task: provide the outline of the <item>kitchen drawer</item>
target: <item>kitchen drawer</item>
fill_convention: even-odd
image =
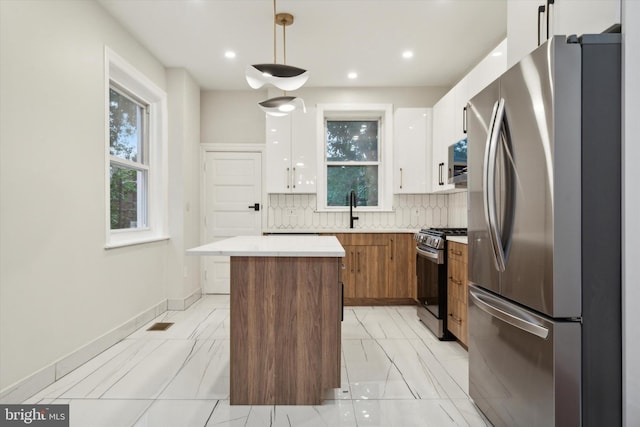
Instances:
[[[448,242],[447,276],[448,278],[447,288],[448,292],[447,305],[447,327],[449,331],[459,339],[462,344],[467,345],[468,341],[468,302],[467,291],[468,287],[467,258],[467,245],[456,242]]]
[[[448,312],[447,327],[451,333],[452,333],[466,345],[467,315],[467,304],[466,304],[458,299],[449,296],[448,301]]]
[[[448,252],[448,261],[456,261],[463,262],[465,265],[467,262],[467,245],[461,243],[449,241],[447,242]]]

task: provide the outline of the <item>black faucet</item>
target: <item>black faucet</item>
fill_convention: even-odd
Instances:
[[[353,229],[354,227],[354,220],[358,220],[359,218],[358,216],[354,217],[353,214],[353,208],[357,207],[357,198],[356,194],[354,190],[351,190],[350,194],[349,195],[350,217],[350,228]]]

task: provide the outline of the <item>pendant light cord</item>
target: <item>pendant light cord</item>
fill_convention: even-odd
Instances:
[[[273,0],[273,17],[274,15],[273,24],[273,49],[274,53],[273,58],[273,63],[275,64],[277,63],[276,54],[276,0]]]
[[[286,25],[283,24],[283,64],[286,65]]]

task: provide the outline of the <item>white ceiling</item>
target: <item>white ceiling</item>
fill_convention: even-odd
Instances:
[[[506,16],[507,0],[278,0],[277,11],[294,14],[295,23],[287,28],[287,64],[310,70],[310,77],[305,87],[371,86],[376,87],[451,86],[506,37]],[[273,0],[98,0],[111,14],[167,67],[181,67],[187,69],[204,90],[236,90],[249,89],[244,77],[244,70],[248,64],[273,62]],[[278,27],[278,62],[282,62],[282,27]],[[402,59],[402,52],[407,49],[414,50],[414,58]],[[228,50],[236,51],[237,57],[230,60],[223,54]],[[359,77],[355,80],[347,79],[347,72],[356,71]]]

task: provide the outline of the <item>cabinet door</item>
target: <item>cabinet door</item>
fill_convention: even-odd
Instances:
[[[267,115],[266,122],[266,189],[267,193],[286,193],[291,191],[291,116],[276,117]]]
[[[447,164],[448,162],[448,146],[462,139],[466,138],[466,108],[469,98],[468,86],[470,77],[467,74],[454,88],[454,103],[455,103],[453,111],[453,136],[451,141],[447,145]]]
[[[411,194],[426,193],[430,192],[430,168],[426,165],[430,165],[430,135],[431,109],[425,108],[398,108],[394,113],[394,194],[405,193]]]
[[[550,35],[593,34],[598,34],[603,32],[614,24],[621,22],[620,15],[620,0],[556,0],[549,8],[550,17],[549,32]]]
[[[416,258],[415,243],[413,238],[413,234],[405,233],[397,233],[390,235],[390,242],[391,252],[390,257],[391,265],[389,279],[389,287],[388,296],[392,298],[416,298],[417,285],[416,270]]]
[[[345,252],[345,256],[342,260],[341,280],[344,285],[344,298],[356,298],[356,258],[358,246],[343,245]]]
[[[306,113],[296,109],[291,115],[291,180],[291,191],[297,193],[316,193],[316,182],[317,166],[316,161],[317,155],[316,140],[317,136],[316,129],[316,116],[314,107],[309,107]]]
[[[495,48],[476,66],[472,70],[468,75],[467,90],[468,100],[472,98],[505,72],[507,68],[507,41],[506,39]]]
[[[447,184],[448,158],[448,145],[455,143],[453,127],[454,125],[455,94],[453,90],[445,95],[433,108],[433,120],[432,159],[431,164],[432,168],[431,191],[434,192],[448,191],[454,189],[454,185]]]
[[[388,278],[388,267],[389,245],[372,245],[370,246],[358,246],[356,253],[356,298],[383,298],[387,297]]]
[[[621,2],[617,0],[556,0],[549,8],[549,35],[575,35],[601,33],[612,25],[621,22],[620,6]],[[537,47],[538,34],[540,30],[540,39],[542,44],[546,39],[546,13],[540,14],[541,27],[538,31],[536,17],[539,6],[546,5],[546,1],[538,0],[507,1],[507,33],[508,45],[507,66],[510,67],[518,62]]]

